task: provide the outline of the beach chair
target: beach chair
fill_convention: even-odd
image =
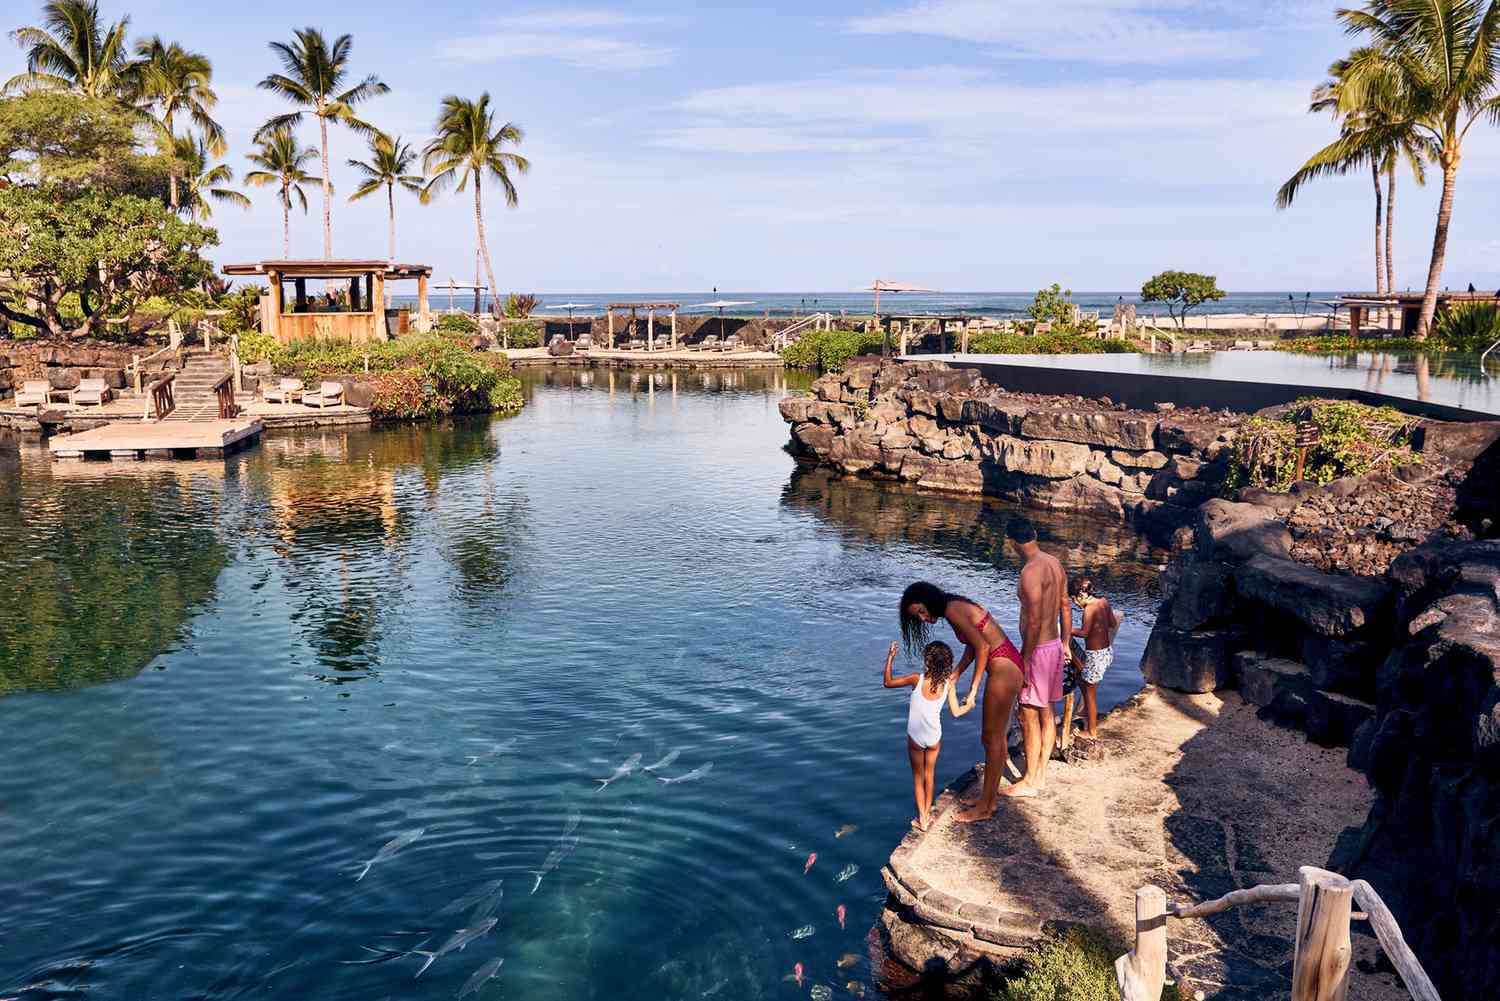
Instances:
[[[1277,341],[1273,339],[1268,340],[1258,340],[1254,343],[1258,349],[1265,350],[1274,350],[1277,346]]]
[[[624,350],[629,350],[633,351],[644,350],[645,346],[644,340],[640,338],[630,338],[623,347]]]
[[[317,393],[303,394],[302,403],[307,406],[315,406],[321,409],[331,405],[335,406],[344,403],[344,389],[341,383],[324,380],[321,384]]]
[[[47,380],[28,380],[23,382],[22,387],[15,392],[14,406],[30,406],[45,407],[49,401],[48,397],[51,387]]]
[[[549,342],[547,348],[548,355],[552,357],[561,357],[571,355],[574,349],[573,344],[567,340],[565,336],[561,335],[554,335]]]
[[[574,352],[577,353],[592,350],[594,346],[590,334],[582,334],[574,343]]]
[[[717,350],[724,352],[732,352],[738,350],[741,342],[738,334],[733,334],[726,337],[718,346]]]
[[[69,402],[77,406],[88,405],[101,406],[112,397],[112,390],[103,379],[97,378],[81,379],[79,386],[69,394]]]
[[[1234,343],[1234,350],[1252,350],[1254,346],[1253,342],[1248,340],[1236,340]]]
[[[304,384],[301,379],[280,379],[278,386],[264,389],[263,399],[267,402],[284,403],[294,403],[302,400],[304,395]]]

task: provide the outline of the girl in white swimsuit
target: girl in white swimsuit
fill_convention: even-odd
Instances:
[[[913,788],[918,814],[912,825],[925,832],[930,827],[935,766],[942,736],[941,715],[944,701],[957,719],[974,708],[974,703],[958,701],[952,678],[954,662],[952,649],[944,642],[934,641],[924,647],[924,672],[893,677],[892,668],[899,644],[892,642],[884,669],[884,684],[886,688],[912,687],[909,705],[907,733],[907,748],[913,776]]]

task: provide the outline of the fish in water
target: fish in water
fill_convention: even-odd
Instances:
[[[852,864],[847,865],[836,875],[836,882],[844,882],[850,879],[859,872],[859,868],[856,864]]]
[[[848,953],[841,956],[837,962],[838,968],[843,969],[856,965],[861,961],[861,957],[857,954]]]
[[[492,743],[489,750],[480,755],[468,755],[466,759],[469,766],[475,765],[481,761],[490,759],[513,751],[517,743],[517,738],[512,737],[502,742]]]
[[[531,892],[532,896],[537,892],[544,876],[557,868],[566,857],[570,853],[577,847],[580,838],[575,834],[569,834],[560,839],[558,844],[549,854],[545,860],[542,868],[535,873],[536,880]]]
[[[856,981],[849,981],[844,985],[847,992],[856,997],[865,997],[865,989],[863,985]]]
[[[454,900],[437,912],[438,916],[445,916],[457,913],[472,907],[482,902],[500,890],[503,880],[497,879],[479,885],[469,892]]]
[[[462,998],[476,991],[485,983],[496,976],[504,962],[504,958],[497,958],[488,961],[479,967],[468,979],[461,988],[457,996]]]
[[[490,917],[473,926],[459,929],[453,933],[445,943],[435,951],[413,950],[413,954],[425,956],[426,960],[414,976],[419,977],[438,958],[454,951],[462,951],[471,942],[489,933],[497,925],[497,918]]]
[[[793,972],[793,976],[799,988],[803,986],[804,972],[803,964],[799,962],[794,965]]]
[[[672,750],[660,760],[651,765],[645,767],[643,771],[651,773],[671,765],[680,757],[681,750]]]
[[[835,832],[835,838],[841,838],[857,831],[858,829],[856,825],[845,825]]]
[[[720,980],[702,992],[702,997],[710,997],[720,992],[727,984],[728,980]]]
[[[839,904],[836,909],[835,913],[838,921],[839,926],[842,930],[845,926],[846,916],[846,910],[845,905]]]
[[[809,924],[799,927],[790,933],[790,937],[794,940],[804,939],[813,936],[815,932],[814,926]]]
[[[561,837],[565,838],[573,833],[578,827],[581,822],[582,816],[581,811],[575,808],[570,813],[565,822]]]
[[[809,854],[804,867],[804,876],[808,873],[815,863],[818,857],[816,852],[814,852]]]
[[[676,784],[693,781],[707,776],[713,770],[713,762],[709,762],[685,774],[670,778],[657,777],[663,784]]]
[[[594,779],[601,784],[596,793],[602,790],[614,782],[629,775],[636,770],[642,759],[642,754],[636,753],[627,758],[608,779]]]
[[[810,998],[814,1001],[829,1001],[832,996],[832,989],[825,984],[816,984],[810,990]]]
[[[374,865],[388,860],[423,836],[426,828],[417,828],[402,833],[389,841],[381,848],[373,858],[364,862],[362,870],[355,882],[361,881]]]

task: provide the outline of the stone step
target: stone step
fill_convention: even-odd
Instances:
[[[1360,724],[1374,717],[1375,708],[1372,704],[1342,693],[1325,691],[1317,687],[1313,674],[1306,665],[1289,659],[1267,656],[1254,651],[1242,651],[1234,655],[1235,672],[1241,694],[1248,702],[1261,707],[1260,716],[1276,724],[1304,732],[1315,742],[1329,747],[1349,747]]]

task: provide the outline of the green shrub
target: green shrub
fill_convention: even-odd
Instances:
[[[504,307],[504,315],[509,318],[527,318],[531,316],[539,301],[537,295],[531,294],[510,293]]]
[[[1324,484],[1334,479],[1421,462],[1420,457],[1410,448],[1410,436],[1416,420],[1388,406],[1372,407],[1351,401],[1310,400],[1283,418],[1257,416],[1249,419],[1236,435],[1234,457],[1225,484],[1226,492],[1246,485],[1285,491],[1294,481],[1297,452],[1296,433],[1298,422],[1310,422],[1319,430],[1319,442],[1307,449],[1302,478]]]
[[[1116,1001],[1120,993],[1113,962],[1128,950],[1096,930],[1075,928],[1058,937],[1048,939],[1032,947],[1022,956],[1020,975],[1007,978],[991,996],[992,1001]],[[1177,1001],[1181,996],[1174,985],[1167,985],[1162,994],[1163,1001]]]
[[[782,351],[783,360],[789,366],[827,372],[840,371],[851,358],[867,354],[878,354],[883,350],[884,338],[880,331],[831,329],[823,331],[807,331]]]
[[[1028,309],[1028,314],[1034,322],[1049,322],[1069,329],[1073,328],[1074,305],[1071,290],[1065,290],[1057,283],[1053,283],[1050,287],[1039,291]]]
[[[1480,353],[1500,339],[1500,307],[1485,303],[1462,303],[1437,315],[1430,339],[1446,350],[1471,353]]]
[[[1097,337],[1058,331],[1037,335],[1010,334],[999,331],[984,331],[970,336],[969,349],[971,353],[992,354],[1061,354],[1128,353],[1137,350],[1126,341],[1101,339]]]
[[[543,323],[539,320],[522,323],[507,323],[504,327],[504,333],[505,343],[511,348],[521,349],[539,347],[541,343]]]
[[[436,330],[443,331],[470,334],[478,333],[478,324],[472,317],[463,313],[451,313],[441,315],[436,325]]]

